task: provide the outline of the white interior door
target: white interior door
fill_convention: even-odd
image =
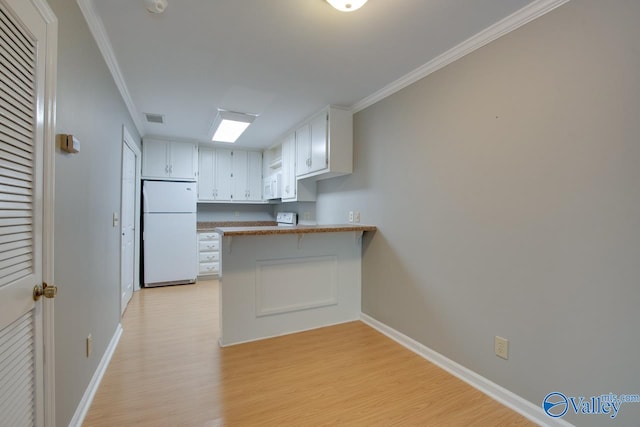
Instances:
[[[47,24],[32,2],[21,0],[0,0],[0,310],[0,426],[42,426],[44,422],[44,386],[42,300],[35,302],[32,294],[34,286],[42,284],[43,268],[43,182],[45,61]]]
[[[122,177],[121,225],[121,312],[123,314],[132,296],[134,288],[135,270],[135,253],[134,249],[135,235],[135,224],[136,214],[135,210],[136,192],[136,155],[130,147],[124,142],[123,144]]]

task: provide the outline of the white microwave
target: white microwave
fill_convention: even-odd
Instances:
[[[263,179],[263,198],[267,200],[273,199],[277,199],[281,198],[282,186],[282,177],[281,173],[275,173]]]

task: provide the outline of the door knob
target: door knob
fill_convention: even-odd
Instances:
[[[54,298],[57,294],[57,286],[50,286],[43,282],[43,286],[35,285],[33,291],[33,300],[38,301],[42,295],[46,298]]]

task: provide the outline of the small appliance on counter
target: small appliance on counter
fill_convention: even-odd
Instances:
[[[293,212],[278,212],[276,216],[276,221],[278,226],[290,226],[292,227],[297,225],[297,214]]]

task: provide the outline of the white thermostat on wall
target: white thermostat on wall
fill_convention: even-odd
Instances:
[[[59,134],[58,137],[60,140],[60,146],[62,150],[71,153],[78,153],[80,150],[80,142],[77,138],[72,135],[68,134]]]

